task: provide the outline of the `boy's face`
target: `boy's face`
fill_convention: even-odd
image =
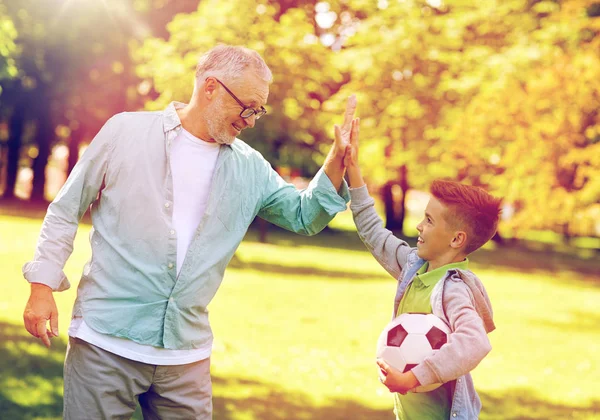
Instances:
[[[434,197],[431,197],[426,209],[424,218],[417,226],[420,235],[417,244],[417,252],[419,257],[428,261],[434,261],[452,251],[451,244],[455,232],[448,224],[443,216],[446,210],[446,206]]]

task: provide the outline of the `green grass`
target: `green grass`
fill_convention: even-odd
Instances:
[[[391,396],[377,381],[374,353],[377,336],[389,319],[396,284],[366,251],[353,232],[325,232],[315,237],[307,238],[272,230],[267,244],[259,244],[253,231],[241,245],[226,274],[225,281],[210,308],[215,339],[212,360],[215,419],[393,419]],[[474,371],[475,382],[485,407],[481,419],[529,419],[600,418],[600,398],[596,387],[600,373],[600,264],[597,257],[582,258],[569,253],[551,253],[522,248],[497,248],[490,246],[472,256],[472,267],[484,281],[494,305],[497,330],[490,335],[494,350]],[[76,239],[75,250],[65,269],[73,288],[56,296],[60,314],[60,336],[49,351],[28,336],[22,325],[22,312],[30,289],[20,273],[22,263],[32,258],[41,220],[0,215],[0,268],[0,417],[8,419],[59,419],[62,411],[62,369],[69,316],[82,267],[89,255],[88,225],[82,225]],[[347,225],[347,219],[334,222]]]

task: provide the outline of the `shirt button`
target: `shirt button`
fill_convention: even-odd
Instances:
[[[170,297],[169,300],[170,303],[173,303],[174,300],[173,297]]]
[[[456,417],[457,415],[456,411],[455,413],[454,411],[452,414],[452,417]]]
[[[457,383],[460,383],[461,382],[461,378],[458,378],[457,381]]]
[[[174,265],[173,263],[169,263],[168,266],[169,269],[171,269],[175,266]]]
[[[170,234],[173,235],[175,234],[175,230],[170,230]]]
[[[164,204],[165,208],[169,208],[170,207],[170,203],[168,202],[167,202]]]

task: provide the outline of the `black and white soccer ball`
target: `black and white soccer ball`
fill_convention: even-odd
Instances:
[[[383,330],[378,340],[376,357],[384,360],[391,366],[404,373],[409,371],[423,361],[427,357],[432,355],[447,343],[450,329],[445,322],[433,314],[411,313],[404,313],[392,320]],[[415,392],[428,392],[440,387],[441,383],[424,386],[420,386],[411,391]]]

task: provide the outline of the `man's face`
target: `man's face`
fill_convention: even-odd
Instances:
[[[444,214],[447,209],[445,205],[434,197],[431,197],[426,209],[424,219],[416,226],[419,232],[419,236],[417,244],[417,252],[419,257],[429,261],[436,260],[447,252],[451,250],[450,244],[454,236],[454,231],[448,224],[444,218]]]
[[[207,118],[208,133],[212,139],[221,144],[231,144],[243,129],[254,127],[256,119],[255,115],[245,119],[239,116],[242,108],[228,92],[219,84],[219,89],[217,96],[209,105],[206,110]],[[238,99],[246,106],[257,110],[266,104],[269,92],[269,84],[253,73],[248,72],[233,83],[228,83],[227,86]]]

